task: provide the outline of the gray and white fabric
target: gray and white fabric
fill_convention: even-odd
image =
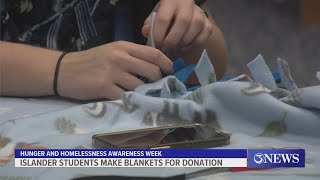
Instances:
[[[281,81],[284,86],[287,90],[292,91],[296,90],[298,88],[293,79],[291,75],[290,69],[288,63],[284,60],[280,58],[279,57],[277,61],[278,65],[278,69],[280,73]]]
[[[254,60],[247,64],[247,66],[249,69],[255,81],[256,81],[260,83],[267,88],[271,90],[273,90],[277,89],[277,86],[272,74],[270,70],[266,64],[264,59],[262,55],[260,53]]]
[[[223,148],[269,148],[300,147],[306,149],[307,157],[306,169],[280,169],[248,172],[215,174],[201,178],[206,179],[220,178],[225,179],[251,179],[272,177],[284,179],[300,178],[319,179],[320,159],[320,86],[300,88],[291,92],[277,87],[269,77],[269,68],[264,66],[260,76],[258,73],[262,66],[258,65],[249,66],[254,75],[255,81],[251,81],[248,76],[243,75],[231,81],[207,83],[211,82],[214,72],[210,61],[199,61],[197,74],[204,86],[192,92],[187,92],[185,85],[173,76],[166,77],[155,83],[142,85],[132,92],[126,92],[121,99],[114,101],[97,102],[86,104],[78,104],[55,99],[26,99],[0,98],[0,178],[13,178],[22,177],[32,179],[69,179],[81,176],[102,175],[160,176],[162,177],[201,170],[198,168],[128,168],[14,168],[14,148],[36,149],[47,148],[93,148],[91,144],[91,136],[97,133],[103,133],[134,129],[181,124],[198,123],[209,124],[227,133],[231,133],[231,144]]]

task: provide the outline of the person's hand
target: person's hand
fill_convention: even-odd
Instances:
[[[174,49],[183,50],[187,50],[193,47],[196,47],[206,42],[206,41],[212,33],[213,29],[213,25],[212,23],[201,8],[195,4],[193,0],[161,0],[154,9],[153,11],[157,13],[154,32],[154,37],[155,43],[157,48],[159,48],[164,52]],[[142,34],[146,37],[148,37],[150,29],[151,17],[149,16],[146,20],[142,29]]]
[[[159,50],[149,47],[126,42],[115,42],[84,51],[71,53],[66,55],[60,66],[60,70],[58,78],[58,91],[61,96],[81,100],[90,100],[102,98],[105,98],[113,100],[118,98],[123,94],[125,90],[134,90],[135,88],[144,83],[136,76],[141,76],[146,78],[150,81],[158,81],[162,76],[161,71],[168,74],[172,73],[172,62]]]

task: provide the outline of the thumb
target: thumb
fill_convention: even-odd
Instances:
[[[145,21],[143,26],[141,30],[142,35],[146,38],[149,36],[150,32],[149,33],[151,26],[151,13]]]
[[[150,24],[145,25],[143,26],[141,31],[142,35],[146,38],[148,38],[150,33]]]

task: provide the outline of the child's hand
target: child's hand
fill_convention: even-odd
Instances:
[[[192,47],[196,47],[205,43],[213,31],[213,25],[212,23],[201,8],[195,4],[193,0],[161,0],[157,5],[153,11],[158,12],[155,24],[154,37],[155,43],[157,48],[159,48],[164,52],[174,49],[175,50],[186,50]],[[142,29],[142,34],[146,37],[148,37],[150,29],[150,15],[146,20],[144,25]]]
[[[134,90],[135,88],[143,83],[140,79],[136,77],[138,75],[146,78],[152,81],[158,81],[161,77],[161,71],[168,74],[172,73],[172,62],[162,53],[159,50],[152,48],[127,42],[115,42],[84,51],[67,54],[61,64],[58,79],[58,91],[61,96],[82,100],[89,100],[101,98],[113,99],[117,99],[123,94],[125,90]]]

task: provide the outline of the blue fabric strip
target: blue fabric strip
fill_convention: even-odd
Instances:
[[[177,59],[177,60],[173,62],[173,66],[174,72],[177,72],[185,67],[185,64],[183,59],[181,58]]]
[[[174,76],[178,78],[176,79],[179,79],[181,82],[186,83],[192,74],[193,73],[194,73],[196,65],[191,65],[189,66],[188,66],[182,69],[177,72],[174,73]]]
[[[279,72],[278,71],[274,71],[273,73],[272,71],[272,74],[276,82],[277,83],[281,83],[281,77]]]

